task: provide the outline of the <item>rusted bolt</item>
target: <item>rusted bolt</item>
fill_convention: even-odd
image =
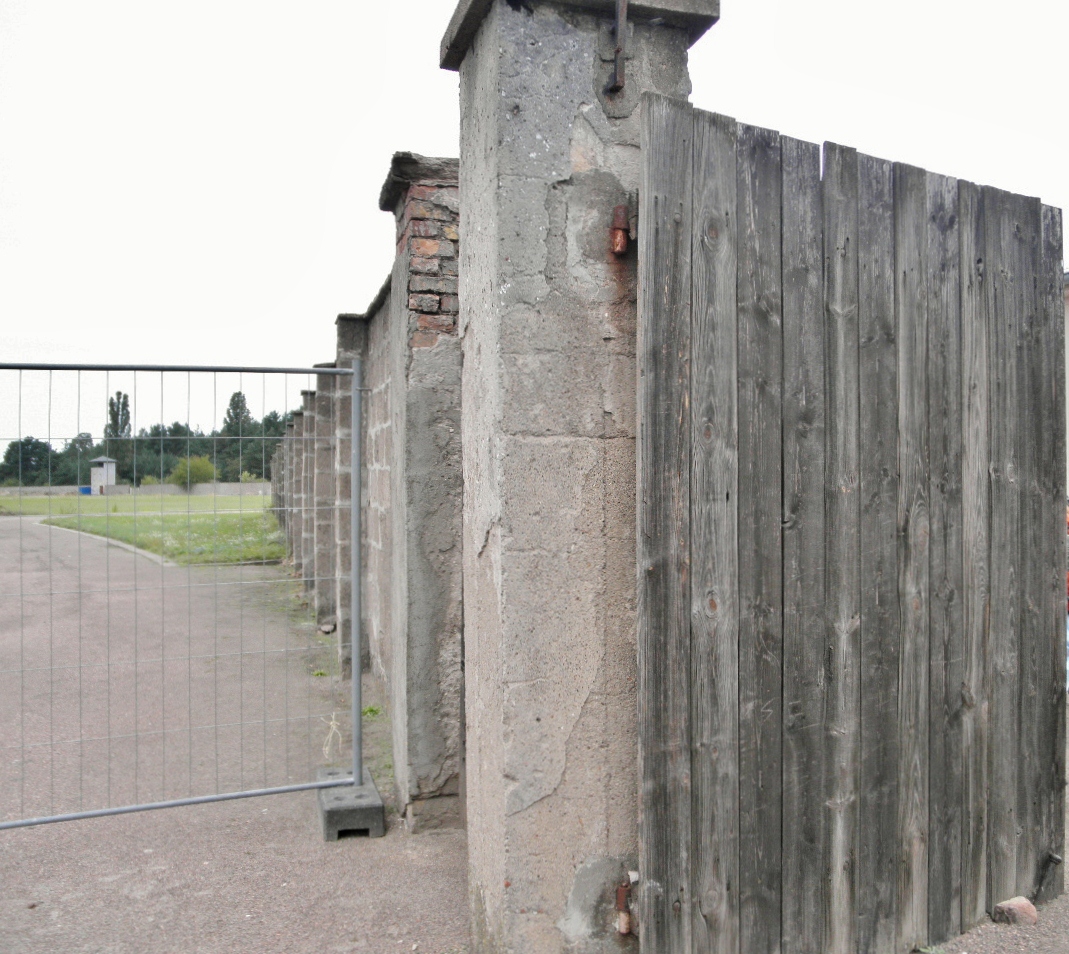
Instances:
[[[627,935],[632,933],[630,906],[629,902],[631,889],[630,881],[626,880],[617,886],[616,893],[617,928],[619,935]]]
[[[611,251],[618,256],[625,254],[628,248],[629,232],[628,205],[617,205],[614,209],[612,224],[610,232],[611,240]]]

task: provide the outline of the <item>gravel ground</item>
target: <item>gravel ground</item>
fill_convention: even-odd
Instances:
[[[302,781],[323,761],[328,715],[339,708],[341,736],[331,755],[348,757],[347,685],[324,673],[332,667],[329,638],[320,638],[281,567],[184,570],[81,534],[49,530],[30,517],[0,519],[0,818],[17,818],[115,804],[233,788]],[[415,951],[434,954],[467,950],[466,836],[458,830],[407,836],[390,810],[386,837],[322,841],[314,792],[305,792],[0,832],[0,954],[234,954]],[[386,713],[365,720],[365,760],[389,805],[392,786],[390,727]],[[365,677],[365,703],[382,703],[373,680]],[[136,600],[122,589],[137,583]]]
[[[0,950],[7,954],[105,954],[232,954],[417,951],[432,954],[466,950],[467,930],[466,844],[462,831],[406,836],[395,823],[384,839],[346,838],[332,844],[322,841],[312,793],[297,794],[0,832]]]
[[[1066,954],[1069,950],[1069,896],[1063,896],[1039,908],[1039,923],[1034,926],[1014,926],[998,925],[988,922],[981,925],[969,933],[936,949],[944,954],[1019,954],[1024,951],[1030,954]]]

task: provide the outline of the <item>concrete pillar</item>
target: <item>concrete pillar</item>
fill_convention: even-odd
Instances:
[[[303,527],[304,493],[304,410],[297,410],[293,416],[292,465],[290,469],[292,474],[289,515],[290,532],[289,536],[295,577],[302,580],[304,571]]]
[[[341,668],[344,675],[350,675],[352,666],[351,599],[351,452],[352,378],[344,377],[336,380],[334,396],[334,439],[336,480],[335,523],[335,556],[337,571],[336,599],[338,623],[337,643]],[[337,344],[335,366],[339,368],[351,367],[354,358],[366,358],[367,343],[366,324],[363,315],[341,314],[336,319]],[[368,668],[369,650],[365,644],[361,672]],[[364,564],[366,568],[366,520],[363,530]],[[366,486],[366,480],[361,480],[361,487]],[[362,603],[366,615],[366,599]],[[362,620],[363,632],[368,630]],[[366,471],[366,452],[363,458]]]
[[[301,518],[302,575],[305,591],[310,594],[314,586],[315,572],[315,457],[316,439],[315,390],[302,390],[303,423],[302,446],[302,495]]]
[[[462,702],[463,697],[462,506],[463,485],[460,432],[461,347],[457,334],[457,253],[460,246],[457,160],[396,153],[380,196],[380,208],[395,215],[398,242],[389,295],[369,323],[369,351],[380,356],[381,369],[369,368],[369,507],[393,569],[380,574],[380,593],[389,596],[388,623],[384,635],[394,747],[394,768],[398,794],[410,831],[461,824],[460,788],[463,763]]]
[[[337,379],[332,375],[318,374],[315,398],[316,424],[314,486],[315,611],[317,623],[323,626],[337,626],[336,584],[335,511],[336,495],[334,398]],[[316,367],[334,367],[333,362]]]
[[[625,87],[607,93],[616,45],[612,0],[527,1],[461,0],[442,45],[442,66],[460,70],[461,158],[460,330],[463,342],[464,608],[469,854],[474,952],[594,952],[637,950],[637,939],[614,934],[615,887],[637,863],[636,589],[635,528],[636,257],[634,247],[618,258],[608,243],[615,206],[638,210],[640,96],[647,90],[681,98],[688,97],[687,48],[717,18],[717,0],[632,0]]]

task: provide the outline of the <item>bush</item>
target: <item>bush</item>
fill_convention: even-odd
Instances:
[[[168,483],[188,489],[194,484],[215,482],[216,476],[215,468],[206,456],[181,458],[167,479]]]
[[[147,486],[158,485],[160,482],[158,478],[150,474],[141,478],[140,485],[143,486]]]
[[[247,471],[242,471],[239,478],[239,483],[253,483],[258,482],[262,479]]]

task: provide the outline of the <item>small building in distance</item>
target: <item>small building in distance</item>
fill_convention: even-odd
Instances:
[[[90,477],[90,483],[93,493],[102,495],[107,492],[105,488],[116,484],[116,471],[117,461],[109,457],[101,456],[90,461],[91,466]]]

